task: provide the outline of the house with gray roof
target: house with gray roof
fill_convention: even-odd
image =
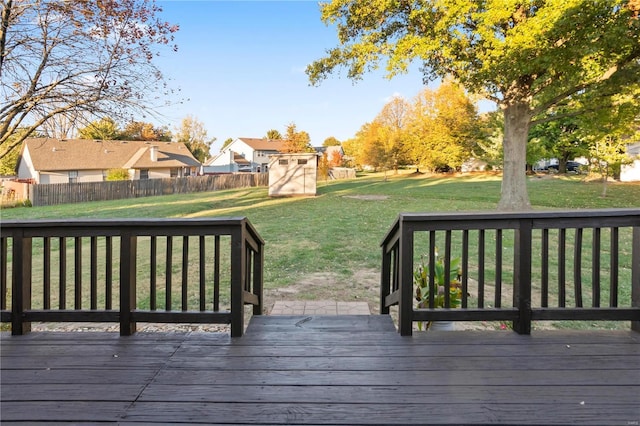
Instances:
[[[199,173],[201,164],[191,153],[183,143],[151,141],[88,140],[76,139],[32,138],[24,141],[18,163],[17,170],[19,179],[29,179],[41,184],[87,182],[105,181],[108,171],[114,169],[126,169],[131,180],[193,176]]]

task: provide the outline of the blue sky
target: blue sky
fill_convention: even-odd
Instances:
[[[354,83],[342,72],[333,75],[316,87],[311,87],[304,71],[307,65],[324,56],[325,50],[338,46],[335,27],[327,27],[321,20],[317,1],[214,1],[158,0],[164,20],[180,26],[180,31],[176,33],[177,53],[165,53],[157,63],[174,88],[180,89],[185,102],[162,111],[167,119],[161,123],[173,130],[188,113],[204,123],[208,136],[218,138],[210,151],[215,155],[226,138],[247,137],[263,137],[269,129],[275,129],[283,133],[289,123],[295,123],[298,129],[309,133],[313,146],[320,146],[329,135],[342,141],[354,136],[363,124],[372,121],[394,94],[411,99],[424,88],[417,63],[408,74],[386,79],[383,72],[368,73],[362,80]]]

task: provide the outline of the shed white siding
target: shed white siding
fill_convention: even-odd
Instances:
[[[289,196],[298,195],[315,196],[317,185],[317,154],[313,153],[293,153],[291,154],[279,154],[270,156],[269,169],[269,196]]]

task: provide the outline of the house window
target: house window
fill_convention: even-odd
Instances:
[[[69,171],[68,174],[69,179],[69,183],[77,183],[78,175],[78,171]]]
[[[179,169],[177,168],[171,168],[170,171],[170,177],[173,178],[178,177],[179,173]]]
[[[298,159],[297,162],[298,165],[306,165],[308,160],[306,159]]]
[[[109,172],[108,170],[102,170],[102,181],[106,181],[108,176]]]
[[[147,169],[141,169],[140,172],[140,180],[148,180],[149,178],[149,170]]]
[[[279,159],[279,163],[277,164],[282,165],[288,165],[288,159]]]

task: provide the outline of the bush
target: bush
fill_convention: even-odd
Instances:
[[[129,180],[129,175],[128,170],[124,169],[110,169],[108,172],[106,177],[106,181],[116,181]]]

